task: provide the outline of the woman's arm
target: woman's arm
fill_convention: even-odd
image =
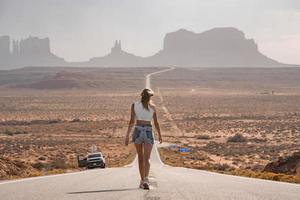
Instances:
[[[159,142],[162,143],[162,139],[161,132],[157,116],[157,113],[155,107],[154,108],[153,118],[155,127],[158,133],[159,138]]]
[[[132,104],[131,107],[131,115],[130,120],[128,126],[128,128],[125,139],[125,145],[127,146],[129,143],[129,135],[135,122],[135,115],[134,108],[134,104]]]

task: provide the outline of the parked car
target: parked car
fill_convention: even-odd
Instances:
[[[105,168],[106,164],[105,163],[105,159],[102,154],[101,152],[97,152],[93,153],[89,153],[87,156],[86,163],[86,167],[87,169],[99,167],[101,168]]]

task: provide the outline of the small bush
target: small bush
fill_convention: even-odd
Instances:
[[[28,134],[28,132],[26,131],[17,130],[13,131],[8,129],[6,129],[4,133],[5,134],[11,136],[21,134]]]
[[[14,132],[15,135],[22,134],[28,134],[28,132],[26,131],[22,131],[18,130]]]
[[[53,120],[48,120],[49,125],[50,124],[60,123],[63,122],[59,119],[51,119]]]
[[[34,172],[31,172],[27,175],[30,177],[34,177],[41,176],[44,174],[42,172],[36,171],[32,171]]]
[[[72,120],[70,121],[72,122],[81,122],[81,119],[77,118],[76,118]]]
[[[54,169],[45,173],[48,175],[61,174],[66,172],[66,170],[62,169]]]
[[[66,169],[67,167],[67,165],[64,159],[60,158],[56,159],[51,163],[51,165],[52,169]]]
[[[46,159],[46,157],[42,156],[37,159],[40,160],[45,161]]]
[[[13,132],[7,129],[6,129],[4,133],[5,134],[11,136],[15,135],[14,134]]]
[[[209,135],[200,135],[196,137],[198,138],[197,139],[207,140],[211,138],[210,137]]]
[[[227,164],[216,164],[214,167],[215,170],[222,171],[227,171],[231,170],[231,167]]]
[[[58,119],[53,119],[49,120],[33,120],[25,123],[28,125],[35,125],[35,124],[39,125],[48,124],[53,124],[62,122],[62,120]]]
[[[296,170],[296,175],[300,177],[300,165]]]
[[[56,158],[52,161],[44,164],[44,167],[47,171],[55,169],[64,169],[68,168],[68,167],[64,159],[62,158]]]
[[[32,167],[38,170],[41,170],[45,168],[45,165],[43,163],[39,162],[35,163],[34,164],[33,162]]]
[[[247,138],[246,138],[241,134],[238,133],[233,136],[228,138],[227,141],[228,142],[247,142]]]
[[[266,172],[257,172],[250,170],[236,170],[232,171],[232,174],[235,175],[249,177],[263,179],[277,181],[281,181],[295,183],[300,183],[300,179],[297,178],[297,176],[282,174],[278,173]]]

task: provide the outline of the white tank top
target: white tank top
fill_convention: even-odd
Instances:
[[[154,110],[149,105],[149,110],[145,109],[143,106],[142,102],[138,101],[134,103],[134,109],[136,116],[137,120],[150,121],[151,121],[153,116]]]

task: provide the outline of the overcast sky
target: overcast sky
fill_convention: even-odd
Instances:
[[[236,27],[245,32],[247,38],[254,38],[258,44],[261,52],[274,59],[282,62],[300,64],[300,0],[171,0],[0,0],[0,35],[10,35],[12,39],[21,39],[29,36],[50,37],[52,52],[68,61],[83,61],[96,56],[102,56],[108,53],[116,39],[122,40],[122,48],[131,53],[142,56],[148,56],[152,55],[162,48],[163,39],[165,34],[183,28],[196,32],[201,32],[216,27]]]

